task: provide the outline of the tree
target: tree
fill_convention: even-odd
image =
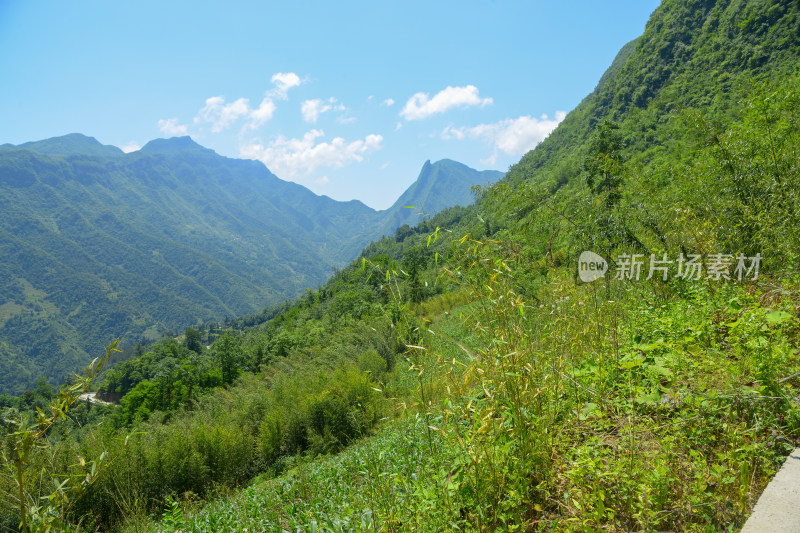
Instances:
[[[598,195],[605,195],[604,201],[605,207],[615,207],[621,199],[621,191],[623,167],[622,151],[624,146],[619,124],[605,118],[596,128],[589,143],[589,152],[583,164],[583,171],[586,177],[586,182],[593,194]]]
[[[425,250],[422,246],[414,246],[405,251],[402,263],[404,272],[408,275],[409,298],[412,302],[417,303],[421,302],[424,296],[422,284],[420,278],[421,271],[427,267],[428,261]]]
[[[49,383],[46,378],[40,377],[37,381],[36,387],[35,391],[37,395],[44,399],[48,401],[52,399],[55,393],[54,389]]]
[[[198,354],[202,354],[202,344],[201,342],[202,336],[201,332],[192,328],[187,328],[185,331],[184,346],[189,350],[193,351]]]
[[[242,361],[242,345],[241,338],[227,331],[214,343],[214,347],[222,374],[223,383],[227,384],[232,383],[238,374]]]

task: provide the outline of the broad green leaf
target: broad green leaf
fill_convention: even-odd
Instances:
[[[767,314],[766,317],[767,321],[774,324],[779,324],[784,322],[792,317],[792,315],[786,312],[782,311],[774,311]]]
[[[639,358],[633,358],[626,360],[620,361],[620,368],[625,369],[625,370],[635,368],[641,366],[645,360],[644,356]]]

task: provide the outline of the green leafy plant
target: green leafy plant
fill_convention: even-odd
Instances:
[[[50,446],[47,437],[54,425],[67,418],[70,409],[82,394],[86,393],[90,385],[107,364],[113,352],[117,351],[117,339],[106,350],[106,355],[95,359],[87,366],[83,375],[76,375],[74,382],[60,390],[58,396],[51,404],[49,414],[38,408],[35,421],[31,421],[25,413],[6,411],[4,421],[10,428],[3,445],[2,453],[5,467],[12,475],[17,490],[14,496],[17,502],[20,518],[20,528],[23,533],[43,533],[55,530],[70,530],[67,513],[77,500],[96,481],[107,463],[105,451],[96,459],[88,461],[82,457],[78,457],[78,463],[72,466],[68,473],[41,471],[30,471],[33,453],[38,450],[47,450]],[[44,476],[45,495],[41,496],[34,481],[37,476]]]

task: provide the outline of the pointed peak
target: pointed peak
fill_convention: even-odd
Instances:
[[[444,169],[453,169],[474,170],[467,166],[454,160],[445,158],[434,162],[427,160],[424,164],[419,175],[427,174],[435,170]]]
[[[422,167],[420,171],[417,179],[418,181],[423,178],[427,176],[432,172],[434,168],[434,164],[432,164],[430,160],[426,160]]]

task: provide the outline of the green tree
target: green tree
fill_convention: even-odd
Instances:
[[[222,374],[222,379],[225,384],[232,383],[238,374],[242,363],[243,356],[242,343],[242,339],[227,330],[214,344],[214,348]]]
[[[202,353],[203,346],[201,342],[202,336],[201,332],[192,328],[187,328],[185,331],[184,346],[189,350],[193,351],[198,354]]]
[[[415,246],[406,250],[404,254],[402,263],[404,272],[407,274],[409,293],[409,298],[412,302],[417,303],[421,302],[424,296],[423,286],[420,278],[422,271],[428,266],[428,260],[425,250],[422,246]]]
[[[624,144],[619,124],[607,119],[598,124],[589,143],[588,154],[583,163],[583,170],[588,185],[593,194],[605,196],[603,202],[606,207],[613,207],[617,205],[621,198],[622,179],[624,166],[622,152]]]
[[[53,387],[49,383],[46,378],[40,377],[37,382],[35,392],[37,395],[46,400],[51,400],[55,394]]]

